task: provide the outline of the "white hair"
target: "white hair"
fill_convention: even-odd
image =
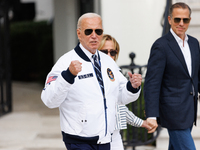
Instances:
[[[83,19],[88,18],[93,18],[97,17],[101,19],[101,16],[95,13],[87,13],[83,14],[78,20],[77,27],[77,29],[81,28],[81,23]]]

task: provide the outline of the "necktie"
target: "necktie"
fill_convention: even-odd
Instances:
[[[101,88],[103,95],[104,93],[104,86],[102,77],[101,73],[101,69],[99,64],[97,60],[97,56],[96,55],[92,55],[92,57],[94,60],[94,68],[96,75],[98,81]]]

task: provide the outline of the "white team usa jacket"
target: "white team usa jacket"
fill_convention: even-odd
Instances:
[[[94,71],[93,65],[89,58],[85,54],[77,44],[76,48],[63,55],[56,63],[48,75],[46,81],[44,89],[41,94],[41,98],[45,105],[50,108],[54,108],[59,107],[60,115],[60,123],[61,129],[63,136],[63,141],[70,143],[74,142],[79,143],[83,142],[99,144],[104,143],[109,143],[111,140],[111,135],[115,128],[115,108],[116,104],[127,104],[135,100],[139,97],[140,91],[137,90],[136,93],[128,91],[127,89],[132,84],[127,84],[127,80],[120,72],[118,67],[114,61],[107,55],[100,52],[99,53],[101,65],[101,69],[105,92],[105,99],[102,93]],[[70,81],[72,79],[66,75],[67,70],[72,60],[79,60],[82,64],[82,70],[74,79],[74,83],[69,83],[66,79],[67,77]]]

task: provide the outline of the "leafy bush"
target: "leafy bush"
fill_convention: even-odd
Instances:
[[[45,79],[47,74],[50,70],[53,65],[53,47],[52,28],[52,24],[49,24],[45,21],[38,22],[34,22],[30,21],[31,22],[19,22],[11,23],[10,29],[11,43],[11,56],[12,76],[12,80],[27,81],[43,81],[43,83]]]

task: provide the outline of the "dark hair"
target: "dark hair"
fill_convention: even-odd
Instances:
[[[189,10],[189,18],[191,15],[191,11],[190,7],[186,4],[181,2],[179,2],[174,4],[170,7],[169,12],[169,16],[172,17],[172,13],[174,9],[174,8],[178,8],[187,9]]]

